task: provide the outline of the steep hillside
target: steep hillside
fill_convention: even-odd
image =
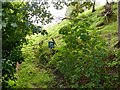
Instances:
[[[74,80],[72,81],[68,78],[69,74],[64,72],[65,71],[62,72],[62,66],[60,67],[60,65],[62,65],[64,66],[63,69],[66,68],[67,68],[67,66],[65,67],[58,59],[60,58],[58,57],[61,53],[61,55],[67,54],[66,55],[65,57],[61,56],[61,58],[66,59],[67,57],[72,60],[73,58],[73,61],[77,60],[76,56],[72,56],[72,50],[70,53],[64,50],[68,50],[67,49],[66,44],[69,44],[64,40],[71,40],[67,38],[69,38],[69,34],[68,32],[68,36],[64,36],[65,32],[62,36],[62,34],[59,34],[61,29],[65,27],[66,26],[70,28],[68,28],[66,29],[73,28],[75,31],[74,27],[71,27],[72,25],[74,26],[78,26],[77,28],[79,28],[79,26],[77,25],[85,24],[84,21],[88,23],[89,31],[87,32],[91,32],[95,31],[94,33],[99,31],[99,36],[97,37],[101,36],[104,42],[105,39],[107,45],[108,51],[104,51],[108,53],[110,49],[111,53],[113,49],[113,47],[117,42],[117,8],[116,4],[114,5],[113,6],[113,15],[108,18],[105,17],[100,14],[104,11],[104,7],[100,7],[93,13],[89,10],[81,14],[77,17],[71,22],[71,20],[64,20],[58,24],[52,26],[45,29],[48,31],[48,35],[43,36],[41,35],[34,35],[30,37],[28,37],[29,41],[28,45],[24,45],[23,49],[22,49],[25,60],[19,67],[18,69],[19,69],[17,73],[16,74],[16,79],[17,77],[18,81],[16,81],[17,88],[38,88],[57,87],[61,88],[70,87],[92,87],[94,86],[93,82],[88,83],[90,84],[85,84],[85,86],[82,84],[88,82],[88,81],[81,80],[80,82],[75,81],[75,76],[76,78],[78,77],[71,74],[71,79],[73,78]],[[48,42],[52,40],[50,39],[52,38],[55,40],[56,44],[54,50],[54,54],[48,47]],[[117,87],[118,83],[115,81],[114,83],[111,81],[110,83],[108,79],[107,78],[108,82],[106,84],[107,80],[103,86],[98,86],[101,87],[106,86],[110,87],[115,85],[114,84],[117,84],[114,86]],[[58,63],[55,65],[51,65],[54,64],[57,62],[58,62],[62,64],[58,65]],[[9,82],[11,86],[12,86],[14,82]],[[82,82],[81,86],[77,85],[81,82]],[[81,76],[82,78],[86,80],[84,76]],[[76,36],[77,34],[77,30],[75,34]],[[70,51],[69,46],[68,48],[69,50],[67,51]],[[89,58],[85,56],[85,57],[86,59]],[[115,75],[117,77],[118,77],[116,73]],[[98,79],[99,81],[99,76],[96,80]],[[71,30],[70,34],[72,32]],[[102,49],[101,47],[100,51]],[[57,64],[58,66],[58,67],[56,66]],[[82,42],[85,43],[87,42]],[[68,54],[65,53],[67,52]],[[69,68],[68,71],[69,73]],[[58,51],[58,55],[57,53]]]
[[[79,15],[76,19],[84,19],[84,18],[92,21],[92,23],[90,23],[90,27],[91,29],[101,31],[102,35],[105,36],[110,35],[111,37],[111,41],[110,41],[112,44],[113,47],[113,44],[117,42],[117,8],[116,4],[114,5],[113,6],[113,15],[108,18],[108,23],[105,16],[101,16],[101,14],[104,10],[104,7],[98,7],[96,11],[93,13],[91,13],[91,10],[89,10]],[[31,38],[36,41],[33,43],[39,43],[42,39],[44,42],[44,40],[48,41],[52,39],[50,38],[54,38],[58,44],[59,45],[60,43],[60,46],[61,46],[60,42],[61,44],[62,43],[60,38],[61,36],[59,33],[60,28],[62,28],[64,26],[69,24],[70,22],[70,20],[65,20],[61,22],[61,23],[51,26],[45,29],[49,32],[47,33],[49,33],[48,36],[43,36],[39,35],[37,36],[36,34],[36,38],[34,35],[34,38]],[[113,36],[114,38],[112,38]],[[114,41],[112,40],[114,39]]]

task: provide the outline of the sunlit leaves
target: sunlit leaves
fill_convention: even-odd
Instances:
[[[59,10],[63,9],[63,6],[67,3],[63,0],[52,0],[52,2],[51,2],[55,8],[55,9]]]
[[[90,9],[93,5],[93,3],[91,1],[87,2],[83,1],[83,3],[81,3],[78,1],[71,1],[68,6],[69,7],[67,11],[68,12],[70,11],[68,11],[70,8],[71,6],[71,13],[68,15],[67,16],[71,17],[75,17],[79,15],[81,13],[88,9]]]
[[[105,66],[105,61],[102,59],[107,57],[107,51],[105,42],[101,39],[100,34],[96,31],[95,30],[89,31],[89,21],[84,19],[82,20],[71,20],[71,24],[65,26],[60,29],[59,33],[63,35],[65,37],[63,38],[66,44],[63,48],[62,50],[61,48],[59,53],[54,56],[54,59],[57,61],[52,63],[57,64],[56,68],[63,74],[64,74],[65,78],[67,78],[69,81],[70,86],[75,87],[75,86],[80,87],[89,87],[87,88],[95,87],[99,87],[99,83],[101,78],[101,73],[103,73],[104,72],[102,68]],[[83,77],[86,77],[86,83],[83,79]]]
[[[7,82],[10,79],[14,78],[14,76],[16,64],[17,61],[21,61],[22,62],[24,60],[22,56],[21,50],[21,46],[25,43],[27,43],[26,36],[26,35],[34,33],[41,33],[42,35],[46,35],[48,34],[46,30],[42,30],[42,27],[38,26],[36,26],[32,23],[36,23],[45,24],[49,23],[53,19],[50,13],[47,9],[49,7],[47,2],[30,2],[32,3],[26,2],[3,2],[2,7],[2,40],[3,38],[2,47],[2,56],[5,60],[6,61],[2,61],[3,67],[2,73],[3,75],[3,89],[8,88],[10,88]],[[36,18],[32,20],[33,17],[35,17]],[[10,63],[7,63],[8,62]],[[13,66],[10,66],[11,65]]]
[[[42,30],[41,33],[43,35],[48,35],[48,32],[46,30]]]
[[[59,30],[59,34],[68,35],[69,31],[70,33],[71,27],[69,26],[65,26]]]
[[[34,23],[39,23],[45,25],[49,23],[49,21],[50,23],[53,18],[51,13],[49,13],[51,12],[47,10],[49,6],[49,4],[45,2],[41,2],[43,1],[39,2],[33,2],[26,4],[28,5],[23,8],[27,8],[26,9],[29,13],[29,20],[31,20],[33,24]],[[33,20],[34,19],[36,20]]]
[[[91,2],[85,2],[81,5],[84,6],[89,10],[92,6],[94,4]]]

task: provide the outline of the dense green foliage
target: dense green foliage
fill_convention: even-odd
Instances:
[[[2,12],[3,12],[2,17],[3,21],[2,36],[3,41],[2,44],[3,48],[2,46],[2,54],[3,60],[2,64],[3,68],[2,72],[3,78],[3,88],[8,86],[7,83],[7,82],[9,79],[13,79],[14,81],[13,75],[15,71],[16,63],[17,61],[21,61],[23,60],[22,55],[20,50],[21,46],[19,46],[23,44],[23,42],[27,42],[26,41],[25,37],[28,32],[29,34],[29,30],[30,29],[26,30],[26,26],[24,21],[25,21],[25,18],[22,17],[26,17],[27,12],[26,14],[24,11],[20,13],[18,12],[18,8],[16,7],[22,7],[19,2],[19,4],[15,4],[9,3],[5,2],[7,3],[3,3],[2,7],[4,8]],[[17,26],[20,25],[20,27]]]
[[[109,74],[111,73],[105,68],[111,68],[108,64],[109,61],[111,64],[114,62],[118,63],[115,66],[115,67],[119,65],[119,60],[120,58],[118,57],[119,53],[114,57],[113,56],[113,60],[116,56],[116,61],[111,62],[110,61],[109,57],[109,51],[107,47],[107,43],[103,39],[101,36],[100,32],[95,30],[91,30],[89,26],[90,26],[91,21],[84,19],[80,21],[78,20],[74,20],[69,24],[60,29],[59,33],[63,35],[66,45],[65,46],[60,48],[58,53],[55,54],[52,59],[49,63],[52,67],[56,68],[59,72],[61,72],[69,84],[68,87],[77,88],[91,88],[95,87],[104,88],[104,87],[109,88],[117,88],[119,83],[117,83],[118,77],[118,73],[117,71],[113,71],[115,72],[111,74],[113,75],[112,78]],[[113,54],[110,54],[111,55],[114,55],[114,51]],[[114,64],[112,67],[113,69]],[[115,70],[117,70],[116,67]],[[109,81],[109,85],[108,83]]]
[[[16,72],[15,67],[16,69],[16,64],[17,62],[21,62],[25,59],[22,56],[21,49],[23,44],[25,43],[27,44],[26,34],[27,35],[31,35],[29,34],[36,33],[47,34],[45,30],[41,30],[43,29],[39,26],[37,27],[32,24],[34,22],[45,24],[50,22],[52,18],[50,12],[49,13],[46,9],[47,7],[43,6],[46,4],[44,3],[33,3],[29,4],[28,2],[24,3],[26,2],[3,2],[2,5],[3,10],[2,11],[2,27],[3,25],[2,32],[2,59],[3,57],[2,64],[3,67],[2,72],[2,76],[3,83],[2,81],[3,88],[10,88],[7,83],[9,79],[14,80],[15,80],[14,73]],[[32,19],[32,22],[30,18],[31,14],[33,18],[33,16],[36,16],[37,20],[33,21]]]
[[[30,16],[31,18],[36,14],[36,22],[44,24],[49,22],[52,18],[50,13],[46,10],[47,6],[46,3],[31,3],[31,5],[28,3],[15,3],[7,2],[3,4],[3,29],[2,27],[3,33],[3,53],[2,51],[3,57],[3,63],[2,61],[3,69],[3,78],[2,76],[3,84],[3,89],[9,88],[52,88],[50,87],[69,88],[118,88],[120,83],[119,79],[120,51],[111,47],[114,43],[116,39],[116,18],[116,11],[110,18],[107,24],[105,20],[105,17],[100,15],[103,8],[101,8],[97,11],[93,13],[86,13],[88,12],[83,13],[78,17],[64,22],[64,21],[49,30],[48,33],[40,27],[42,26],[37,27],[32,24],[34,22],[28,17]],[[53,50],[50,50],[47,45],[52,36],[57,43],[57,44]],[[41,37],[33,35],[32,38],[25,36],[33,34],[31,33],[36,33],[47,34],[47,36]],[[109,33],[113,34],[112,43],[110,46],[107,37]],[[17,73],[15,69],[16,67],[16,62],[23,62],[20,68]],[[77,11],[74,16],[78,16],[79,11]],[[114,9],[116,10],[116,5],[114,5]],[[100,23],[104,23],[101,27]],[[28,37],[30,39],[27,41]]]

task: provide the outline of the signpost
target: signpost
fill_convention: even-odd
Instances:
[[[56,44],[53,38],[50,38],[53,40],[48,42],[48,46],[50,49],[50,50],[52,54],[52,50],[55,46],[53,45],[57,45]]]
[[[54,42],[53,41],[49,41],[48,43],[48,47],[51,49],[54,48]]]

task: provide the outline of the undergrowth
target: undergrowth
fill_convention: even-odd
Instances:
[[[17,87],[21,88],[22,87],[32,88],[36,87],[45,88],[53,87],[62,88],[116,88],[120,87],[119,76],[120,54],[120,53],[119,49],[112,48],[117,42],[117,8],[116,3],[113,7],[114,13],[109,20],[109,22],[107,23],[104,16],[101,16],[101,12],[105,9],[102,7],[98,8],[94,13],[92,13],[88,11],[83,13],[73,20],[65,20],[58,24],[54,26],[50,27],[47,28],[48,34],[47,36],[43,36],[35,35],[30,38],[31,45],[29,42],[28,47],[26,46],[22,49],[25,60],[22,64],[19,71],[15,74],[18,79],[16,82]],[[51,39],[53,37],[57,44],[53,50],[51,51],[48,47],[48,43]],[[40,42],[44,42],[41,45]],[[82,19],[80,20],[76,18],[78,18]],[[11,84],[12,86],[12,82],[10,82]]]

